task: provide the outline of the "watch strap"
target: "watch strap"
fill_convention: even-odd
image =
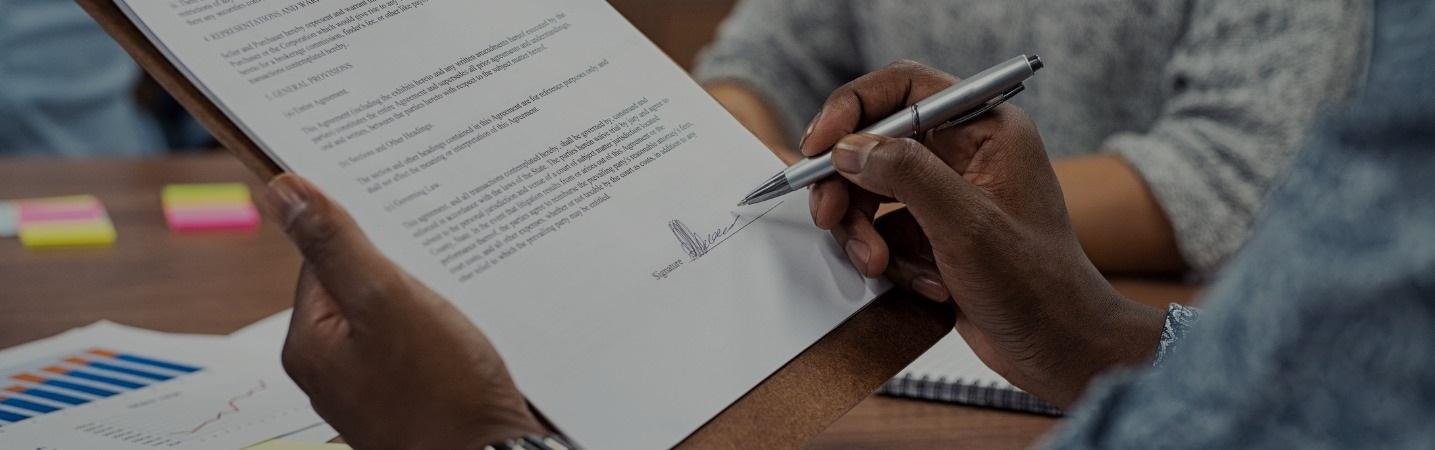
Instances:
[[[513,439],[500,443],[494,444],[484,447],[484,450],[578,450],[578,447],[571,444],[560,436],[556,435],[539,436],[537,435],[529,435],[522,437]]]

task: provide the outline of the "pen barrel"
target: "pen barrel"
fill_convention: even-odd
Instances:
[[[834,174],[835,170],[832,164],[832,153],[828,152],[819,156],[803,160],[789,167],[785,172],[789,185],[795,189],[811,185]]]
[[[1043,65],[1039,58],[1021,55],[963,80],[899,113],[864,129],[861,133],[897,138],[910,137],[942,125],[965,114],[978,110],[989,102],[1015,88],[1031,77]],[[784,173],[791,188],[798,189],[809,186],[834,174],[831,151],[820,156],[803,160],[789,167]]]
[[[1037,59],[1022,55],[1009,60],[963,80],[944,90],[916,103],[914,107],[862,130],[862,133],[898,138],[903,137],[913,137],[917,134],[937,127],[984,106],[988,102],[1013,89],[1031,77],[1038,68]]]

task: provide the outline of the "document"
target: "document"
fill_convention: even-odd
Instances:
[[[287,335],[292,316],[293,309],[287,309],[254,323],[229,335],[226,339],[227,344],[248,354],[258,355],[261,363],[272,364],[278,367],[282,364],[280,358]],[[307,443],[325,443],[339,436],[339,433],[326,423],[320,422],[312,427],[283,436],[285,441]]]
[[[273,440],[245,449],[248,450],[353,450],[348,445],[340,444],[314,443],[298,442],[290,440]]]
[[[117,450],[170,449],[222,450],[243,448],[262,441],[324,427],[300,390],[284,375],[277,358],[250,353],[230,345],[223,337],[163,334],[103,322],[0,352],[0,442],[0,448],[66,450],[111,449]]]
[[[884,287],[860,277],[830,237],[811,225],[805,196],[740,209],[733,204],[782,166],[677,66],[605,2],[598,0],[210,0],[120,1],[122,7],[168,58],[280,165],[311,180],[349,209],[383,253],[453,302],[491,338],[530,400],[568,436],[588,448],[662,448],[676,444],[866,304]]]

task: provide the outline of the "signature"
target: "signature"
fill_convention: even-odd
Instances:
[[[737,216],[732,223],[727,226],[703,235],[696,233],[680,220],[673,220],[668,224],[684,251],[691,259],[695,260],[707,254],[737,227],[741,220],[742,216]]]
[[[694,261],[703,257],[724,243],[731,237],[770,213],[783,203],[779,203],[771,208],[744,223],[744,216],[736,214],[732,222],[720,228],[701,234],[694,231],[680,220],[673,220],[669,222],[669,227],[687,256]]]

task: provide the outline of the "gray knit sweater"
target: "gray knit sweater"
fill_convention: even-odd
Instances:
[[[1343,100],[1361,72],[1369,18],[1367,0],[996,0],[982,1],[898,0],[743,0],[720,31],[719,40],[702,55],[697,77],[702,81],[737,81],[757,91],[778,111],[794,140],[832,89],[898,59],[911,59],[966,76],[1021,53],[1041,54],[1048,67],[1016,101],[1037,121],[1053,158],[1104,152],[1119,153],[1139,171],[1174,224],[1180,249],[1191,267],[1205,271],[1215,268],[1242,244],[1267,188],[1287,165],[1317,110]]]

